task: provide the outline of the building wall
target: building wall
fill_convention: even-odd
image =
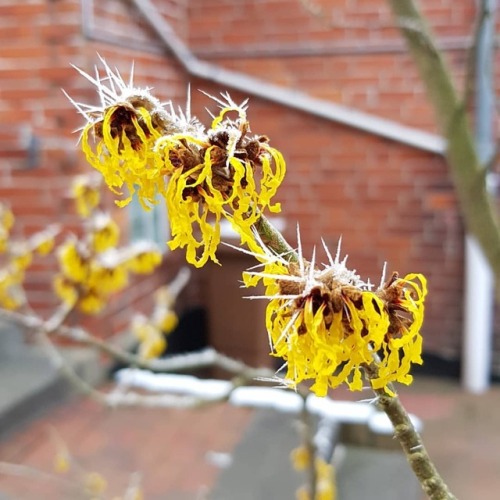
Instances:
[[[63,94],[62,88],[76,101],[97,104],[97,95],[92,86],[69,65],[75,65],[92,74],[98,53],[119,69],[126,79],[134,60],[138,86],[157,86],[159,98],[166,100],[172,97],[185,101],[186,83],[178,65],[159,45],[154,35],[138,22],[139,15],[124,2],[101,0],[94,6],[88,0],[84,3],[90,8],[82,18],[82,3],[77,0],[34,0],[29,2],[5,1],[0,3],[0,179],[0,199],[10,205],[17,218],[16,233],[28,235],[55,221],[63,223],[66,229],[78,231],[79,224],[68,195],[72,177],[81,172],[88,172],[89,168],[77,146],[78,134],[74,131],[83,125],[83,120]],[[156,275],[138,279],[127,293],[112,299],[106,312],[93,319],[84,319],[74,314],[70,321],[83,322],[104,337],[127,326],[128,313],[131,308],[146,308],[150,303],[151,291],[174,275],[179,263],[177,258],[169,255],[165,264]],[[45,316],[56,306],[56,299],[50,291],[56,264],[54,259],[38,259],[27,275],[27,287],[32,305]],[[111,196],[107,196],[106,205],[120,222],[124,242],[127,242],[129,225],[126,210],[116,210]],[[164,7],[178,5],[182,8],[182,2],[163,2]],[[176,14],[186,20],[181,11]]]
[[[295,224],[299,222],[306,255],[323,239],[334,249],[341,234],[350,265],[377,284],[384,260],[401,274],[423,272],[429,279],[428,311],[424,328],[426,350],[458,357],[460,349],[463,281],[463,229],[447,168],[441,157],[251,97],[249,115],[253,132],[270,136],[272,144],[284,153],[289,171],[279,196],[288,225],[285,233],[295,245]],[[68,66],[70,62],[90,72],[99,53],[126,76],[134,59],[137,85],[152,86],[159,98],[185,104],[187,82],[214,95],[227,89],[188,76],[128,2],[113,0],[87,1],[83,19],[79,0],[35,0],[29,3],[3,2],[0,8],[2,47],[0,125],[3,134],[29,126],[43,147],[35,169],[27,170],[26,151],[1,153],[0,198],[9,197],[26,231],[37,229],[61,213],[64,221],[73,224],[65,196],[69,177],[84,167],[81,155],[76,151],[74,131],[82,122],[59,90],[63,87],[77,100],[89,102],[97,98],[90,85]],[[306,2],[316,15],[304,9],[300,0],[157,0],[153,3],[198,57],[209,62],[431,132],[436,131],[434,118],[416,71],[383,0],[319,0]],[[446,52],[458,83],[462,82],[475,1],[424,0],[420,1]],[[193,109],[208,124],[205,106],[215,108],[206,96],[193,91]],[[45,286],[46,269],[31,278],[32,288]],[[209,273],[199,274],[204,290],[210,290]],[[200,302],[199,288],[193,286],[190,301]],[[124,298],[119,307],[122,311],[128,305]],[[238,100],[248,95],[233,93]],[[36,298],[42,304],[47,295]],[[152,285],[146,281],[143,291]]]
[[[422,85],[399,32],[395,27],[387,2],[383,0],[244,0],[236,2],[220,0],[190,0],[190,42],[192,50],[200,57],[281,84],[308,92],[316,96],[418,127],[434,130],[434,119]],[[449,48],[448,55],[458,82],[463,78],[465,51],[472,28],[475,1],[456,2],[452,0],[420,0],[420,4],[442,45]],[[310,5],[309,11],[303,4]]]
[[[376,283],[384,261],[388,261],[388,269],[405,273],[422,271],[429,279],[429,296],[424,330],[426,351],[456,357],[460,354],[463,280],[463,227],[447,168],[441,157],[266,102],[251,98],[249,115],[254,133],[270,135],[272,144],[284,153],[288,166],[288,173],[279,195],[289,226],[289,236],[293,242],[295,222],[300,222],[302,238],[308,251],[323,238],[333,248],[340,234],[351,266]],[[421,129],[436,133],[435,119],[416,70],[384,0],[321,1],[277,0],[243,0],[239,2],[216,0],[191,0],[189,41],[192,51],[203,60],[331,101]],[[458,84],[462,84],[467,45],[474,15],[474,2],[432,1],[420,2],[442,46],[449,48],[447,55]],[[317,10],[316,16],[303,8],[304,3]],[[209,84],[210,93],[220,91]],[[208,84],[196,83],[206,90]]]

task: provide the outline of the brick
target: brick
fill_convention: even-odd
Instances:
[[[20,18],[26,18],[33,15],[42,14],[46,12],[47,8],[46,2],[30,3],[22,2],[24,3],[19,4],[16,2],[12,2],[12,3],[0,5],[0,18],[3,18],[5,16],[20,16]]]
[[[249,112],[253,133],[270,135],[272,145],[283,151],[288,165],[288,174],[279,195],[288,224],[288,232],[293,242],[296,220],[301,223],[304,246],[309,253],[322,235],[333,242],[343,232],[347,250],[360,261],[352,264],[375,275],[385,257],[397,268],[411,270],[414,263],[429,273],[429,282],[438,284],[436,300],[429,306],[426,327],[433,334],[432,349],[457,342],[455,330],[460,314],[449,297],[460,303],[462,230],[450,177],[442,158],[251,97]],[[379,0],[360,0],[332,5],[318,1],[336,27],[330,30],[305,12],[296,0],[228,1],[197,0],[187,3],[180,1],[156,2],[181,36],[187,35],[190,45],[214,63],[323,98],[434,132],[438,129],[416,70],[393,23],[387,6]],[[68,66],[72,61],[91,73],[98,51],[127,76],[133,58],[136,62],[136,82],[142,86],[153,86],[163,100],[173,98],[184,107],[188,77],[170,55],[118,47],[124,32],[135,43],[157,44],[157,38],[122,2],[103,0],[95,4],[96,29],[117,41],[117,45],[85,40],[79,32],[79,1],[61,0],[26,4],[11,2],[0,7],[0,35],[9,65],[0,68],[0,127],[15,128],[30,124],[44,146],[38,168],[31,175],[19,169],[26,167],[22,153],[2,153],[0,160],[0,198],[10,197],[21,210],[20,223],[28,232],[52,219],[58,209],[65,212],[63,220],[74,229],[75,221],[63,192],[73,172],[89,171],[81,154],[75,151],[76,136],[71,134],[83,121],[71,108],[58,88],[64,86],[77,101],[96,103],[97,99],[91,86]],[[421,4],[440,37],[461,37],[470,33],[474,2],[458,4],[449,0]],[[127,324],[125,312],[131,305],[147,310],[150,291],[164,279],[163,271],[156,276],[139,281],[131,295],[110,300],[110,313],[87,322],[97,331],[108,333]],[[463,79],[466,52],[456,49],[447,55],[458,82]],[[205,106],[216,111],[216,105],[193,89],[193,111],[208,123]],[[201,88],[214,95],[228,89],[192,77],[192,89]],[[188,291],[192,300],[202,302],[204,278],[199,278],[196,291]],[[222,60],[209,55],[216,50],[230,54]],[[246,92],[230,92],[237,102],[247,97]],[[374,53],[362,51],[383,46],[395,48]],[[40,273],[32,283],[38,299]],[[182,252],[175,254],[174,267],[182,264]],[[447,322],[442,324],[442,307],[446,307]],[[307,48],[312,55],[292,54]],[[25,192],[16,191],[18,182],[26,187]],[[29,200],[37,213],[28,213]],[[46,197],[35,195],[37,185]],[[280,57],[280,50],[289,52],[287,57]],[[3,191],[16,185],[10,195]],[[122,225],[127,224],[122,211]]]

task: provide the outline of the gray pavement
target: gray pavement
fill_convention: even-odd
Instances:
[[[210,496],[211,500],[235,500],[235,491],[239,500],[287,500],[295,498],[296,491],[306,480],[305,476],[293,470],[289,458],[291,450],[299,445],[296,417],[268,410],[261,410],[256,413],[251,423],[233,453],[233,462],[220,474],[215,488]],[[403,453],[396,450],[338,442],[334,454],[338,500],[419,500],[421,496],[421,489],[408,466]],[[359,429],[359,435],[355,437],[357,442],[362,441],[367,434],[365,429]],[[353,436],[353,429],[348,433]]]
[[[268,410],[255,412],[239,443],[233,453],[231,465],[222,471],[209,497],[212,500],[234,500],[236,491],[238,500],[282,500],[295,498],[295,492],[305,481],[305,477],[293,470],[289,458],[291,450],[299,445],[296,417]],[[0,436],[35,418],[71,393],[71,389],[38,346],[26,345],[21,332],[10,325],[0,324]],[[371,439],[366,428],[350,429],[340,430],[334,453],[334,460],[337,474],[338,500],[363,500],[367,498],[374,500],[417,500],[421,497],[420,488],[409,469],[402,452],[384,446],[384,440]],[[64,352],[75,368],[86,380],[96,382],[104,373],[94,352],[86,349],[65,348]]]
[[[0,320],[0,438],[16,428],[34,419],[55,404],[59,403],[72,394],[73,390],[44,352],[40,346],[30,344],[25,342],[22,331],[16,326]],[[87,349],[77,348],[64,348],[63,354],[73,368],[89,382],[96,382],[104,377],[104,370],[95,369],[99,366],[97,354]]]

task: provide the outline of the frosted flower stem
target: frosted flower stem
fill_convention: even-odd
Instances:
[[[260,236],[265,245],[279,255],[281,255],[291,262],[298,262],[299,258],[297,253],[289,244],[282,235],[271,223],[265,216],[261,214],[259,220],[254,224],[255,229]]]

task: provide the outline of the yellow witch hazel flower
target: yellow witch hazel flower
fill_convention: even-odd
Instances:
[[[151,272],[161,263],[162,255],[157,245],[151,242],[139,242],[123,248],[110,248],[106,246],[104,251],[96,251],[95,245],[89,246],[73,237],[68,239],[58,250],[60,272],[54,279],[54,289],[59,298],[69,305],[76,305],[78,309],[87,314],[95,314],[101,311],[106,304],[110,295],[124,289],[128,283],[129,273],[142,274],[147,274]]]
[[[318,456],[315,458],[316,480],[316,494],[314,500],[335,500],[337,497],[335,482],[335,472],[333,466],[327,462],[322,457]],[[290,456],[294,469],[298,471],[304,471],[309,467],[312,459],[309,451],[304,446],[300,446],[292,451]],[[297,500],[312,500],[308,487],[300,487],[296,495]]]
[[[167,336],[175,329],[178,323],[178,318],[173,308],[174,299],[169,290],[169,286],[165,286],[158,289],[155,293],[155,308],[150,319],[140,313],[134,316],[131,326],[132,331],[139,341],[139,356],[144,359],[149,359],[158,357],[166,351],[167,347]]]
[[[372,388],[390,390],[386,387],[392,382],[411,383],[410,367],[412,363],[421,363],[422,338],[419,332],[423,320],[424,300],[427,291],[425,278],[419,274],[411,274],[400,280],[396,272],[386,283],[383,277],[379,288],[373,292],[371,283],[362,281],[357,274],[346,267],[346,258],[340,261],[340,242],[336,257],[332,258],[325,244],[325,250],[329,262],[321,268],[316,267],[314,251],[311,263],[303,260],[299,235],[298,262],[289,262],[285,256],[276,255],[267,249],[256,255],[265,267],[262,271],[248,271],[244,276],[245,285],[252,286],[262,279],[266,288],[265,295],[261,297],[270,300],[266,312],[266,326],[268,331],[272,355],[284,359],[288,384],[293,387],[302,381],[313,380],[311,389],[317,396],[325,396],[329,388],[334,388],[345,382],[351,390],[361,390],[363,385],[361,371],[363,367],[372,364],[377,354],[378,377],[371,379]]]
[[[36,233],[25,239],[19,240],[13,239],[10,233],[15,221],[12,212],[0,203],[0,307],[10,310],[16,310],[26,305],[26,297],[23,286],[27,268],[31,265],[35,254],[46,255],[52,250],[55,238],[60,229],[58,225],[51,225],[45,229]]]
[[[168,102],[168,109],[146,89],[134,88],[132,76],[128,84],[101,59],[106,75],[101,78],[97,70],[95,79],[78,69],[81,74],[96,86],[101,100],[99,107],[72,102],[88,122],[82,132],[82,148],[90,164],[102,174],[107,185],[117,194],[126,186],[129,196],[118,204],[125,205],[135,192],[144,208],[156,203],[158,193],[165,198],[169,214],[172,239],[169,243],[171,248],[186,248],[187,261],[200,268],[210,259],[218,263],[215,253],[220,241],[220,219],[226,217],[240,236],[252,249],[255,245],[251,226],[259,219],[261,210],[280,211],[280,205],[271,201],[285,175],[285,162],[280,152],[270,146],[266,136],[249,136],[250,128],[246,113],[246,101],[237,105],[226,93],[221,99],[210,96],[221,108],[218,115],[214,116],[210,129],[205,130],[197,120],[191,118],[189,100],[186,111],[175,111],[172,104]]]
[[[95,106],[78,103],[68,97],[81,114],[86,118],[87,123],[83,128],[81,138],[82,148],[89,163],[100,172],[109,188],[117,194],[122,194],[123,186],[127,188],[130,197],[117,203],[123,206],[130,201],[133,193],[137,190],[140,202],[147,208],[147,202],[155,203],[156,194],[164,189],[163,174],[157,170],[153,160],[153,147],[155,142],[161,135],[159,131],[163,128],[163,123],[167,116],[160,102],[149,93],[149,89],[140,89],[133,86],[133,70],[128,83],[125,83],[118,72],[114,73],[102,58],[106,74],[102,79],[96,69],[96,79],[76,68],[83,76],[97,87],[101,105]]]
[[[5,252],[8,247],[8,242],[10,231],[14,223],[14,216],[11,210],[0,202],[0,254]]]
[[[162,262],[162,255],[157,245],[152,242],[135,242],[125,247],[117,248],[120,236],[119,225],[106,213],[99,209],[100,195],[100,183],[94,178],[87,176],[80,176],[74,181],[72,191],[77,211],[84,220],[84,233],[82,237],[71,236],[58,248],[59,272],[55,277],[53,285],[56,294],[67,306],[75,306],[81,311],[87,314],[96,314],[104,308],[111,294],[123,290],[128,283],[129,273],[146,274],[151,272]]]
[[[143,359],[150,359],[158,357],[166,350],[167,342],[164,333],[154,325],[143,315],[135,315],[131,325],[132,331],[139,341],[139,349],[138,354]]]
[[[124,258],[128,269],[135,273],[142,274],[146,274],[150,273],[159,266],[163,257],[158,247],[155,243],[148,241],[138,241],[133,243]]]
[[[225,217],[240,236],[243,242],[254,248],[252,225],[260,218],[260,211],[266,208],[273,212],[280,212],[280,205],[270,203],[285,175],[285,162],[280,152],[268,145],[268,137],[248,137],[249,125],[246,114],[246,101],[239,105],[233,102],[229,95],[225,93],[223,100],[212,97],[221,107],[220,113],[213,120],[211,126],[203,140],[184,133],[163,137],[157,141],[156,151],[162,155],[156,161],[165,165],[169,181],[166,196],[173,238],[169,244],[171,248],[187,247],[187,261],[200,268],[209,259],[218,262],[215,253],[220,241],[220,219]],[[201,246],[203,252],[198,256],[197,251]],[[197,240],[196,228],[201,235]]]
[[[113,220],[109,214],[100,212],[94,215],[89,221],[90,228],[89,229],[89,235],[91,239],[91,245],[94,251],[98,252],[102,252],[117,245],[120,234],[117,223]]]
[[[88,175],[82,175],[76,177],[73,182],[71,192],[72,196],[75,200],[76,209],[78,214],[83,218],[88,218],[99,205],[100,201],[100,183],[98,178]]]

